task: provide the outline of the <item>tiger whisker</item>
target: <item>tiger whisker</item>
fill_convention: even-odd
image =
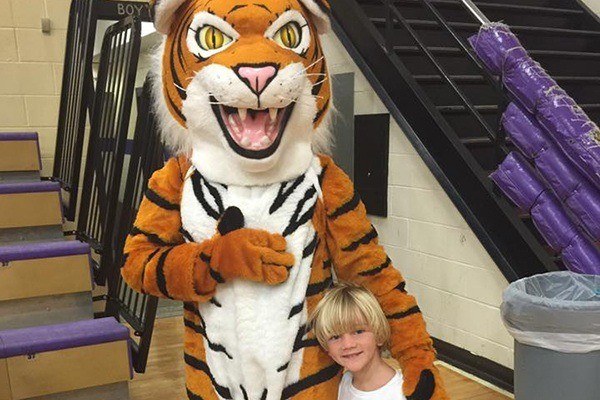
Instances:
[[[185,92],[186,92],[188,91],[184,88],[174,83],[173,84],[174,86],[179,89]]]

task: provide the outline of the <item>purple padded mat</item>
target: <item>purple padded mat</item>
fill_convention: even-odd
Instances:
[[[563,260],[571,270],[580,273],[587,274],[600,275],[600,251],[582,235],[578,234],[574,238],[570,244],[563,250],[562,255]]]
[[[512,33],[507,25],[500,23],[492,23],[482,25],[478,33],[467,39],[478,56],[484,63],[490,72],[495,75],[500,75],[503,69],[503,66],[506,55],[516,50],[520,54],[522,54],[522,45],[513,33]]]
[[[547,94],[541,98],[538,106],[537,119],[569,158],[590,181],[600,188],[600,129],[570,97],[565,95]]]
[[[4,246],[0,246],[0,262],[6,262],[22,260],[45,258],[57,257],[84,254],[90,254],[90,249],[88,244],[75,240],[69,240],[67,241],[60,241],[36,243],[25,243],[16,245]]]
[[[533,158],[537,157],[539,153],[548,148],[554,146],[551,140],[533,116],[524,110],[512,101],[508,106],[501,119],[502,124],[510,139],[525,156],[529,158]]]
[[[523,213],[528,213],[538,198],[546,189],[541,180],[536,173],[523,156],[516,152],[511,152],[499,166],[497,170],[492,173],[490,177],[504,193],[519,209]]]
[[[129,330],[111,317],[95,319],[55,325],[0,331],[0,359],[11,357],[92,345],[129,339]]]
[[[576,225],[571,221],[557,198],[551,192],[547,191],[542,193],[531,210],[532,221],[542,236],[554,251],[560,251],[569,245],[578,232]]]
[[[551,91],[564,93],[557,84],[536,61],[527,56],[519,59],[508,57],[504,65],[504,70],[502,78],[504,85],[507,89],[522,106],[531,112],[535,112],[539,102],[546,92]]]
[[[38,134],[35,132],[0,132],[0,141],[15,141],[38,140]]]
[[[600,193],[597,189],[587,182],[583,181],[579,187],[575,189],[571,195],[565,201],[565,203],[570,210],[577,216],[586,232],[590,235],[593,240],[600,243]]]
[[[58,182],[44,181],[39,182],[7,183],[0,183],[0,194],[11,194],[24,193],[47,192],[60,192],[60,185]]]

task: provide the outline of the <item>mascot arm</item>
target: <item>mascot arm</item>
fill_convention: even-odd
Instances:
[[[160,297],[174,298],[185,301],[208,301],[214,293],[217,282],[211,277],[207,260],[203,255],[213,246],[209,240],[202,243],[185,243],[181,230],[181,221],[179,207],[184,176],[189,166],[184,158],[171,158],[164,167],[153,174],[148,183],[148,189],[142,201],[134,224],[124,246],[125,260],[121,272],[124,279],[134,290]]]
[[[408,400],[448,399],[437,369],[433,364],[436,355],[430,337],[426,330],[425,323],[414,297],[408,294],[405,289],[405,282],[399,271],[395,269],[382,246],[378,244],[377,233],[367,218],[365,207],[354,190],[353,184],[346,174],[328,158],[323,157],[322,162],[326,168],[322,185],[326,215],[327,233],[327,243],[336,273],[340,280],[350,281],[364,285],[376,295],[389,322],[392,330],[390,349],[392,354],[400,363],[404,377],[404,392]]]
[[[125,281],[136,290],[156,296],[171,298],[187,302],[207,302],[213,297],[218,283],[237,278],[270,284],[279,284],[287,279],[289,269],[294,263],[294,256],[286,252],[286,241],[282,236],[264,231],[244,228],[239,223],[235,210],[227,209],[219,223],[219,232],[209,239],[199,243],[193,242],[185,243],[181,227],[180,204],[183,183],[190,164],[185,158],[171,158],[163,168],[155,172],[149,181],[146,194],[142,202],[134,225],[126,241],[124,251],[126,259],[121,272]]]

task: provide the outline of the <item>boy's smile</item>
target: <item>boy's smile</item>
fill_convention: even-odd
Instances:
[[[328,353],[335,361],[346,369],[354,373],[367,369],[371,365],[373,361],[378,359],[380,350],[373,332],[366,327],[359,327],[354,331],[334,336],[328,340]]]

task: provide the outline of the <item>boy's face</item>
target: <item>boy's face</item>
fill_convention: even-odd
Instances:
[[[327,341],[327,352],[336,362],[348,370],[354,373],[362,370],[370,365],[370,363],[380,358],[380,350],[376,340],[375,334],[371,332],[368,326],[357,326],[355,330],[344,334],[334,336]]]

